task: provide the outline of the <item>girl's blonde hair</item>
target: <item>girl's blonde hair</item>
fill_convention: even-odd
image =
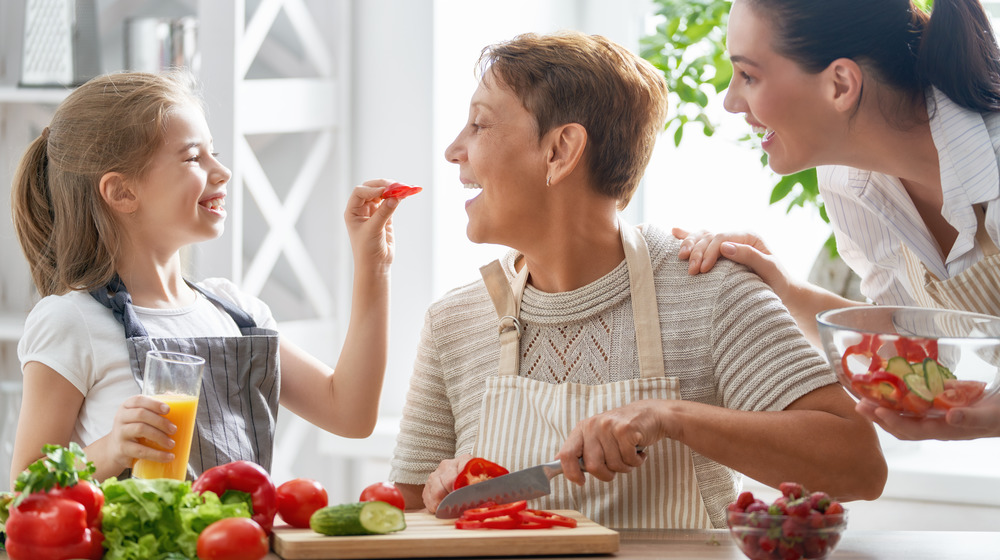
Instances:
[[[12,187],[12,213],[16,233],[29,265],[35,286],[42,296],[63,294],[75,290],[94,290],[107,284],[114,275],[123,235],[120,225],[99,192],[100,179],[108,172],[119,172],[128,180],[142,180],[154,154],[163,144],[167,117],[175,107],[192,105],[201,107],[201,101],[194,91],[190,75],[178,72],[169,74],[117,73],[96,77],[73,91],[58,107],[49,126],[29,145],[18,166]]]

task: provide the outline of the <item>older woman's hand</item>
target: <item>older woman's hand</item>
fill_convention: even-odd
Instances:
[[[441,462],[438,467],[429,477],[423,488],[422,495],[423,502],[428,512],[433,513],[447,494],[454,490],[455,481],[464,467],[473,457],[467,453],[453,459],[448,459]]]
[[[580,465],[581,458],[588,473],[602,481],[610,481],[618,473],[626,473],[643,464],[647,456],[636,449],[651,445],[665,436],[659,420],[659,413],[669,404],[665,400],[640,400],[586,419],[577,424],[564,443],[557,456],[560,460],[567,480],[580,485],[584,484],[584,475]]]
[[[966,440],[987,437],[1000,437],[1000,393],[982,401],[971,407],[956,408],[949,411],[946,416],[934,418],[917,418],[905,417],[892,410],[878,407],[873,403],[863,400],[857,403],[855,408],[858,413],[879,425],[889,433],[901,440]]]

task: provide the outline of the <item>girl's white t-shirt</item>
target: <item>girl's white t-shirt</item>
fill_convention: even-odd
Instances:
[[[18,345],[18,355],[22,369],[29,362],[38,362],[49,367],[64,377],[85,397],[70,440],[85,446],[110,433],[115,415],[124,400],[141,392],[131,370],[123,326],[114,318],[112,311],[97,301],[88,292],[71,292],[64,295],[45,297],[37,303],[27,317],[23,336]],[[191,306],[172,309],[153,309],[134,306],[136,314],[151,338],[223,336],[240,336],[239,328],[228,314],[199,293],[196,302]],[[267,305],[257,298],[244,294],[231,282],[222,278],[206,280],[197,284],[213,295],[231,302],[251,315],[259,327],[276,329],[276,323]]]

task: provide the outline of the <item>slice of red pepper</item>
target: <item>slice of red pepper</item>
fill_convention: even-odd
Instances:
[[[277,512],[277,500],[276,489],[268,473],[261,467],[253,462],[240,460],[208,469],[199,476],[192,485],[192,491],[199,493],[210,491],[221,497],[228,490],[244,492],[250,496],[252,511],[251,519],[257,522],[266,533],[270,534],[274,518]]]
[[[894,341],[894,345],[898,356],[905,358],[909,363],[923,362],[923,360],[929,358],[936,361],[938,354],[938,345],[936,339],[929,339],[901,337]]]
[[[473,521],[510,515],[516,515],[520,512],[526,509],[526,500],[522,500],[511,503],[489,506],[470,509],[463,512],[461,518],[467,520]]]
[[[422,191],[422,187],[408,185],[396,182],[398,183],[393,183],[386,187],[381,196],[382,199],[391,198],[399,198],[401,199],[418,193]]]
[[[483,458],[476,457],[470,460],[461,471],[455,481],[454,488],[456,490],[465,486],[493,478],[508,474],[509,472],[506,468]]]
[[[532,509],[526,509],[518,513],[523,524],[537,524],[546,527],[552,527],[556,526],[573,528],[577,526],[577,521],[575,519],[552,512]]]
[[[455,528],[464,530],[485,529],[499,529],[506,530],[518,528],[521,523],[521,520],[516,513],[512,515],[505,515],[480,519],[473,519],[459,518],[455,523]]]
[[[848,357],[858,355],[869,357],[871,361],[868,372],[873,372],[884,369],[885,360],[877,353],[881,346],[880,337],[875,334],[864,334],[860,342],[845,349],[842,358],[842,368],[845,375],[853,377],[854,373],[848,366]]]

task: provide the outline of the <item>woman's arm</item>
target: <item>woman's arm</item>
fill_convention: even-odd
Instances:
[[[567,479],[582,485],[584,478],[576,458],[583,457],[588,473],[602,480],[609,480],[618,472],[628,472],[645,459],[635,453],[636,445],[649,446],[664,438],[679,440],[694,451],[773,487],[787,481],[799,482],[808,488],[825,491],[841,500],[874,499],[881,495],[887,476],[887,469],[873,426],[853,410],[853,401],[839,385],[829,385],[806,394],[781,411],[754,412],[734,410],[683,400],[643,400],[588,419],[576,426],[559,452]]]

